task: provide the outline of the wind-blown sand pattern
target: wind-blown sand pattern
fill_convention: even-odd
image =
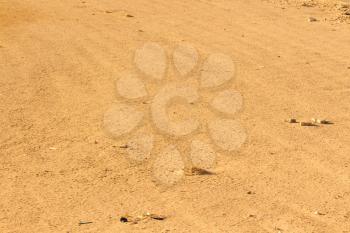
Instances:
[[[0,232],[208,232],[339,232],[344,233],[350,230],[350,85],[350,30],[347,4],[333,1],[235,0],[179,0],[175,1],[153,0],[114,1],[100,0],[9,0],[0,2],[0,183]],[[122,216],[152,216],[167,216],[159,220],[149,217],[135,224],[119,221]],[[309,122],[312,118],[329,120],[333,124],[317,124],[311,127],[300,126],[299,122]],[[284,119],[297,119],[297,124],[287,123]],[[310,17],[317,19],[309,23]]]

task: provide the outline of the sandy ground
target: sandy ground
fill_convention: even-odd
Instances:
[[[78,1],[74,0],[0,0],[0,142],[1,161],[0,168],[0,232],[253,232],[342,232],[350,232],[350,36],[349,23],[335,20],[339,13],[334,7],[294,7],[280,2],[249,0],[180,0],[176,1],[148,0],[119,1],[101,0]],[[156,42],[163,46],[169,55],[177,43],[185,41],[197,48],[201,57],[218,51],[233,56],[237,66],[236,77],[231,87],[240,92],[244,98],[243,109],[238,116],[247,133],[246,142],[237,152],[218,155],[214,176],[187,176],[175,185],[167,186],[155,182],[151,163],[136,163],[128,159],[121,145],[126,142],[108,137],[102,128],[105,111],[119,98],[115,93],[115,80],[121,72],[133,68],[134,51],[148,41]],[[301,119],[320,117],[331,119],[335,124],[316,127],[304,127],[283,122],[290,117]],[[136,224],[120,223],[119,218],[124,214],[139,215],[145,212],[166,215],[168,219],[143,221]],[[317,22],[307,22],[310,16],[317,18]],[[151,157],[156,157],[160,151],[154,150]],[[93,223],[79,225],[80,220]]]

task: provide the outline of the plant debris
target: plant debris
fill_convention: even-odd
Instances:
[[[91,224],[94,222],[88,221],[81,221],[79,222],[79,226],[82,225]]]
[[[129,215],[124,215],[120,218],[120,222],[125,223],[137,224],[138,223],[141,221],[150,220],[157,220],[161,221],[166,219],[167,217],[163,215],[153,214],[147,212],[139,216],[134,217]]]

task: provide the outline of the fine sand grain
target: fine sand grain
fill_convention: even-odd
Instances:
[[[333,2],[316,2],[311,6],[301,6],[302,2],[246,0],[143,0],[121,1],[98,0],[1,0],[0,5],[0,168],[0,232],[92,232],[251,232],[346,233],[350,228],[350,22]],[[169,107],[168,112],[159,111],[165,97],[177,94],[179,89],[159,89],[167,82],[185,86],[181,93],[186,99]],[[315,127],[302,127],[298,124],[288,124],[284,119],[310,119],[314,117],[330,120],[333,124],[320,124]],[[147,212],[167,217],[161,220],[149,218],[136,224],[122,223],[120,219],[123,215],[141,216]],[[140,67],[151,76],[141,82],[131,74],[117,81],[125,71],[141,72],[136,67]],[[208,175],[185,175],[189,166],[208,169]],[[213,86],[222,94],[216,97],[207,89]],[[185,118],[183,125],[169,123],[166,114],[175,122]],[[139,100],[138,114],[133,114],[133,107]],[[200,125],[201,120],[213,122],[207,127]],[[212,72],[218,72],[220,79],[212,79]],[[155,95],[157,100],[147,99],[145,95]],[[214,111],[201,110],[214,105]],[[318,21],[308,22],[309,17],[314,17]],[[233,59],[233,65],[227,57],[219,54],[225,54]],[[124,104],[123,115],[118,104]]]

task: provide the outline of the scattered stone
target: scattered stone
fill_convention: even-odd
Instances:
[[[344,11],[344,15],[350,16],[350,10],[349,10],[345,12]]]
[[[118,148],[124,149],[127,149],[129,147],[126,143],[126,145],[123,145]]]
[[[190,169],[185,171],[185,175],[189,176],[198,175],[213,175],[214,173],[208,170],[200,168],[194,167],[190,168]]]
[[[317,123],[324,124],[331,124],[333,123],[327,120],[319,120],[319,122]]]
[[[286,119],[285,122],[292,123],[297,123],[297,120],[293,118],[289,118],[291,119]]]
[[[275,229],[277,232],[278,233],[282,233],[283,231],[284,230],[278,227],[275,227]]]
[[[160,220],[165,220],[166,218],[167,217],[163,215],[151,214],[147,213],[148,215],[151,219]]]
[[[105,13],[114,13],[114,11],[106,10]]]
[[[128,218],[129,217],[123,216],[119,219],[121,220],[119,221],[124,223],[129,221]]]
[[[316,22],[317,20],[317,19],[313,17],[309,17],[308,20],[310,22]]]
[[[125,16],[131,18],[134,17],[133,15],[129,14],[128,14]]]
[[[303,2],[301,6],[306,7],[314,7],[315,6],[314,3],[310,2],[304,2],[304,4]]]
[[[350,218],[350,211],[348,211],[344,216],[344,218],[348,218],[346,219]]]
[[[300,126],[314,126],[316,125],[311,122],[300,122]]]
[[[323,119],[312,118],[311,121],[311,122],[319,124],[331,124],[331,122],[327,120]]]
[[[317,123],[318,119],[314,118],[311,118],[311,122],[316,123]]]
[[[252,195],[256,193],[255,192],[249,191],[247,193],[248,195]]]
[[[339,6],[340,9],[346,9],[350,8],[350,4],[344,3],[340,3]]]
[[[315,215],[319,215],[322,216],[326,214],[319,211],[315,211],[314,213]]]
[[[152,102],[152,100],[146,100],[141,103],[143,104],[151,104]]]

